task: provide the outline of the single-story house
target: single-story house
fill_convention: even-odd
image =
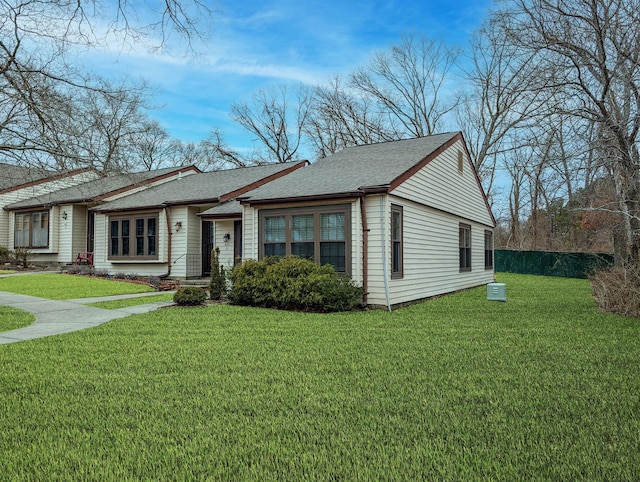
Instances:
[[[95,178],[88,181],[66,187],[60,186],[56,189],[43,190],[34,196],[16,201],[4,206],[3,212],[8,214],[8,230],[11,235],[8,244],[10,249],[25,248],[37,255],[36,262],[43,263],[67,264],[74,261],[81,252],[93,252],[94,226],[94,215],[88,208],[168,181],[174,178],[182,177],[201,172],[192,166],[177,168],[171,168]]]
[[[348,148],[237,197],[241,213],[230,217],[234,206],[220,206],[202,213],[203,218],[210,217],[217,223],[228,223],[224,217],[226,208],[230,219],[241,219],[242,258],[251,259],[292,254],[331,264],[337,271],[349,273],[357,284],[364,288],[366,305],[390,307],[493,282],[493,235],[495,221],[460,131],[424,137]]]
[[[11,212],[7,207],[17,202],[38,196],[45,195],[75,185],[98,179],[100,175],[96,171],[83,169],[59,172],[31,167],[0,163],[0,246],[12,249],[16,248],[14,241],[13,226],[14,218]],[[48,244],[51,217],[49,210],[39,210],[28,215],[26,214],[18,221],[27,223],[34,228],[28,234],[27,247],[36,245],[40,246]]]
[[[103,203],[90,209],[95,215],[94,266],[98,270],[149,276],[169,276],[180,279],[206,276],[210,274],[210,255],[214,246],[218,246],[230,262],[241,254],[242,240],[240,231],[233,231],[235,224],[234,219],[215,227],[213,221],[201,218],[199,214],[211,208],[233,202],[235,198],[251,190],[274,181],[306,166],[308,161],[265,165],[202,173],[174,180],[136,193]]]

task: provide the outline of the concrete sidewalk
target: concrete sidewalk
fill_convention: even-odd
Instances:
[[[6,344],[81,330],[87,328],[94,327],[112,320],[132,315],[153,311],[159,308],[172,305],[173,301],[167,301],[145,304],[114,310],[83,306],[87,304],[102,301],[158,295],[158,292],[91,298],[57,301],[0,291],[0,305],[10,306],[27,311],[35,315],[36,321],[29,326],[5,332],[0,332],[0,344]]]

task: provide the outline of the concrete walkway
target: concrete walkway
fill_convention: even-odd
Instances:
[[[95,302],[158,295],[160,292],[155,292],[92,298],[57,301],[0,291],[0,305],[14,307],[35,314],[36,321],[29,326],[5,332],[0,332],[0,344],[6,344],[81,330],[87,328],[94,327],[112,320],[136,314],[149,312],[165,306],[173,305],[172,301],[167,301],[138,305],[115,310],[110,310],[86,306],[83,305]]]

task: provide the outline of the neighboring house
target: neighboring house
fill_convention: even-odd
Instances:
[[[75,185],[100,178],[98,173],[92,170],[77,170],[60,172],[0,163],[0,209],[0,246],[15,249],[15,239],[13,231],[14,216],[6,207],[23,200],[51,193]],[[25,236],[24,243],[19,241],[17,245],[26,244],[26,247],[38,246],[47,248],[49,242],[50,231],[58,228],[51,226],[51,214],[49,209],[38,209],[31,212],[26,210],[19,219],[20,227],[25,226],[34,227],[27,232],[23,230],[20,236]]]
[[[201,218],[200,213],[216,207],[240,206],[233,201],[236,197],[304,167],[308,162],[274,164],[203,173],[168,182],[122,198],[104,203],[91,209],[95,214],[95,245],[94,265],[96,269],[117,273],[127,273],[148,276],[171,276],[177,278],[190,278],[210,275],[210,261],[211,249],[216,245],[221,248],[223,261],[227,264],[233,263],[236,256],[240,256],[242,244],[242,230],[234,231],[235,226],[241,227],[240,218],[231,217],[215,228],[212,219]]]
[[[356,283],[364,287],[366,304],[388,307],[493,282],[493,233],[495,221],[469,155],[461,133],[449,133],[420,138],[347,148],[288,175],[238,197],[242,209],[243,259],[260,259],[266,256],[294,254],[333,265],[336,271],[350,273]],[[227,225],[223,205],[202,214]],[[241,218],[229,208],[230,219]]]
[[[94,215],[89,208],[114,199],[143,190],[179,177],[183,177],[200,172],[196,167],[171,168],[112,176],[102,177],[71,186],[55,186],[59,189],[43,190],[33,197],[25,198],[4,206],[4,213],[8,214],[10,239],[8,244],[11,249],[26,248],[38,256],[35,261],[45,263],[67,264],[73,262],[80,252],[93,252],[94,224]]]

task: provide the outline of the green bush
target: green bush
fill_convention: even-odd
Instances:
[[[225,269],[219,262],[219,255],[220,251],[218,247],[217,247],[211,251],[211,258],[210,262],[211,266],[211,279],[209,287],[210,297],[211,300],[220,300],[227,290],[226,281]]]
[[[4,246],[0,246],[0,263],[3,264],[10,262],[11,258],[12,258],[12,254],[11,250]]]
[[[177,305],[182,306],[198,306],[203,304],[207,298],[207,293],[203,288],[199,287],[185,287],[178,290],[174,295],[173,300]]]
[[[362,300],[362,289],[356,286],[348,275],[338,274],[331,265],[320,266],[311,261],[293,256],[280,258],[270,257],[260,261],[248,260],[232,269],[232,286],[228,295],[230,303],[241,305],[321,312],[348,311],[354,309]]]
[[[18,248],[14,250],[12,255],[14,260],[17,264],[23,268],[29,268],[29,262],[37,256],[35,253],[33,253],[26,248]]]

